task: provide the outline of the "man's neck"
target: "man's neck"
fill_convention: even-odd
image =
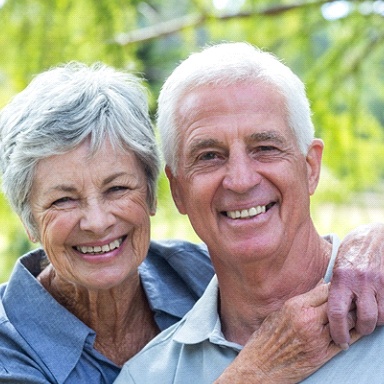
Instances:
[[[270,313],[280,309],[286,300],[314,288],[325,274],[332,252],[332,245],[315,233],[299,244],[294,244],[284,263],[277,268],[273,263],[260,263],[256,262],[242,266],[238,261],[232,269],[216,267],[220,290],[219,301],[219,311],[224,335],[228,340],[244,344],[253,332],[258,329],[263,321]]]

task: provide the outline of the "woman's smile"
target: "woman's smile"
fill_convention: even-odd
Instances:
[[[125,237],[121,237],[121,238],[114,240],[107,244],[103,245],[88,245],[76,246],[74,247],[75,249],[83,254],[102,254],[107,253],[117,248],[119,248],[123,241]]]

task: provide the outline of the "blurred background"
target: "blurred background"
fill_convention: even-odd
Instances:
[[[33,75],[59,63],[75,60],[91,63],[98,61],[145,76],[151,95],[150,106],[153,117],[156,110],[156,99],[162,83],[179,61],[206,44],[223,41],[247,41],[274,53],[293,69],[306,84],[308,95],[312,105],[316,135],[325,141],[324,165],[319,188],[311,203],[315,223],[321,233],[335,232],[341,236],[360,224],[383,220],[384,204],[384,1],[343,1],[193,0],[0,0],[0,108],[29,83]],[[7,280],[16,258],[31,248],[17,217],[11,212],[4,197],[0,194],[0,282]],[[152,222],[153,239],[170,238],[182,238],[199,242],[185,217],[178,214],[171,200],[166,179],[162,174],[159,185],[158,213]]]

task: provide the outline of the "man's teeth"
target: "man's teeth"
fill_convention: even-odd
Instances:
[[[248,209],[238,210],[232,211],[228,211],[226,212],[227,216],[233,219],[238,219],[249,218],[257,215],[266,212],[266,206],[258,206]]]
[[[88,246],[82,246],[76,247],[77,250],[84,254],[89,253],[93,253],[91,254],[98,253],[103,253],[108,252],[119,247],[120,246],[122,242],[122,238],[115,240],[109,244],[108,244],[101,246],[94,246],[96,247]]]

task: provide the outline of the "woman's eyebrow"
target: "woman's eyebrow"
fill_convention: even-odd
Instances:
[[[74,186],[63,184],[59,184],[52,187],[48,190],[48,192],[53,191],[67,192],[70,193],[76,192],[77,188]]]
[[[53,191],[59,191],[64,192],[73,193],[77,191],[77,187],[75,185],[65,184],[58,184],[51,187],[48,192]],[[117,172],[105,178],[102,182],[102,186],[108,185],[110,183],[116,179],[120,177],[129,175],[129,173],[125,172]]]
[[[126,172],[118,172],[116,173],[111,175],[104,179],[102,185],[104,186],[110,183],[116,179],[120,177],[130,175]]]

